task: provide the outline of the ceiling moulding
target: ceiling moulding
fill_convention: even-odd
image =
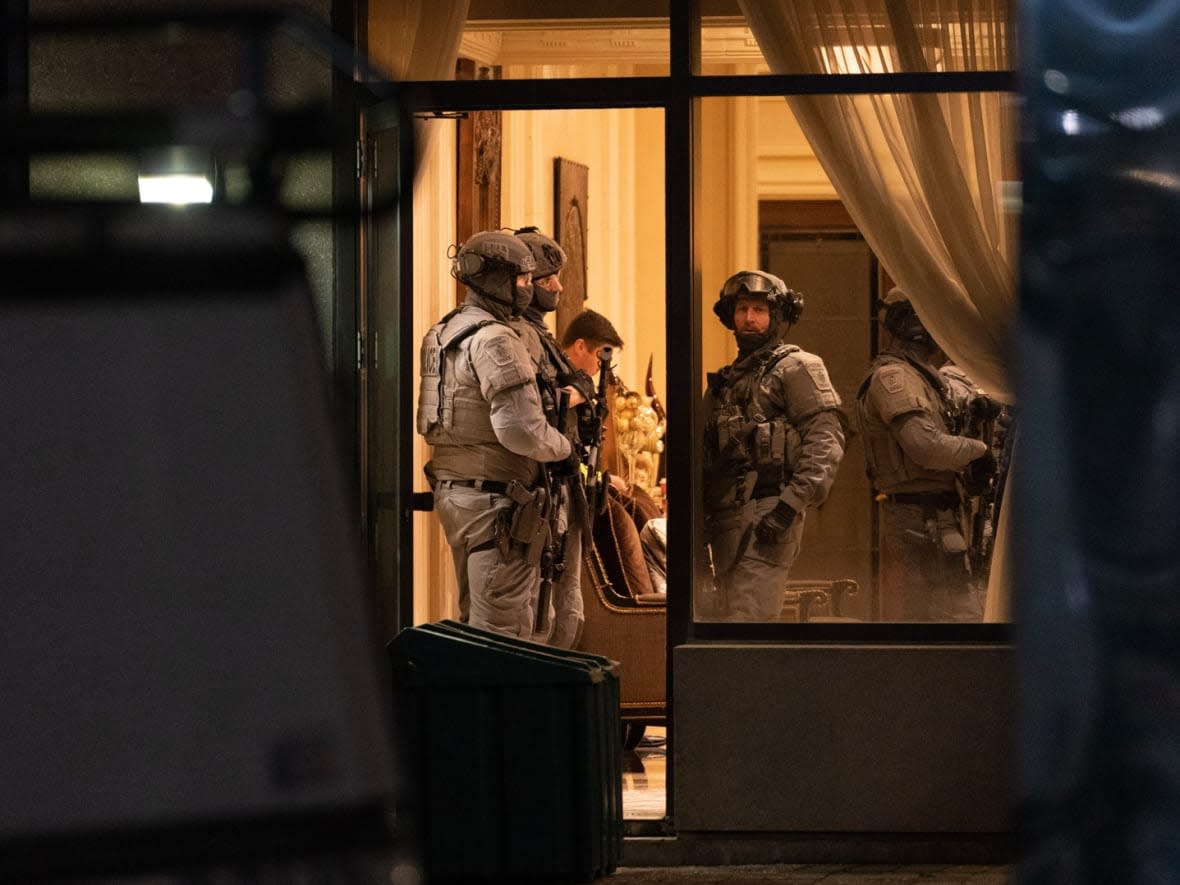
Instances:
[[[637,26],[637,20],[631,19],[621,28],[615,19],[612,26],[600,20],[588,20],[585,27],[573,28],[569,20],[468,23],[461,42],[460,55],[486,65],[563,65],[632,63],[637,64],[669,64],[670,35],[665,21],[652,19],[650,25]],[[763,56],[749,29],[739,22],[702,28],[702,61],[708,63],[763,63]]]

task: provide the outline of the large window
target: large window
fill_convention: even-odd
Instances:
[[[410,82],[406,95],[420,119],[425,146],[415,197],[415,256],[410,289],[416,335],[457,297],[445,270],[445,248],[480,228],[469,212],[473,189],[495,182],[488,226],[556,226],[560,160],[587,167],[592,225],[584,245],[589,307],[607,306],[627,343],[619,375],[644,400],[649,360],[656,397],[666,412],[661,456],[646,481],[667,493],[667,608],[670,640],[809,629],[822,633],[925,618],[892,614],[881,588],[884,552],[889,490],[867,481],[865,439],[855,431],[856,394],[873,358],[891,344],[879,323],[878,301],[901,285],[941,349],[998,403],[1011,405],[1005,360],[1007,328],[1015,308],[1013,277],[1015,165],[1009,11],[1005,3],[848,3],[844,13],[803,4],[703,3],[697,27],[681,5],[588,17],[548,8],[544,21],[513,4],[472,2],[447,33],[431,38],[456,54],[423,67],[421,47],[385,47]],[[712,309],[725,280],[739,270],[766,270],[803,294],[805,314],[786,339],[823,360],[847,420],[843,458],[822,508],[806,508],[800,553],[788,576],[772,575],[784,604],[759,624],[736,623],[716,610],[717,563],[708,546],[702,447],[711,419],[701,404],[707,375],[738,358],[737,342]],[[995,518],[994,502],[960,492],[951,513],[963,541],[978,610],[965,637],[1007,618],[1004,520]],[[432,568],[419,572],[415,618],[448,617],[449,556],[427,513],[418,515],[415,553]],[[946,517],[939,511],[920,521],[921,544],[937,545]],[[474,178],[464,171],[465,138],[475,145]],[[1000,424],[992,423],[990,442],[1001,456]],[[992,550],[990,564],[976,557],[981,546]],[[417,471],[406,480],[420,489],[423,477]],[[949,568],[954,544],[938,564]]]

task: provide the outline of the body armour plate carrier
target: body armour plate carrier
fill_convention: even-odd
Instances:
[[[781,413],[771,417],[766,413],[779,410],[761,391],[761,380],[785,357],[801,349],[795,345],[780,345],[772,350],[765,360],[734,376],[710,373],[709,388],[714,400],[714,408],[706,426],[705,435],[712,462],[709,466],[716,473],[713,491],[708,495],[717,506],[738,504],[752,496],[759,497],[778,494],[782,484],[789,481],[800,454],[802,438],[797,429]]]
[[[893,420],[907,413],[924,412],[936,416],[949,433],[948,420],[952,408],[946,397],[944,385],[932,372],[911,360],[897,354],[883,353],[875,359],[857,391],[857,422],[865,440],[866,469],[870,480],[878,491],[888,493],[898,490],[953,488],[953,471],[926,469],[906,455],[889,427]],[[890,365],[897,366],[900,377],[906,380],[893,391],[887,391],[890,402],[879,404],[890,414],[878,415],[869,405],[868,390],[878,370]]]
[[[455,378],[448,377],[445,369],[447,352],[484,327],[494,324],[507,325],[481,311],[467,311],[456,309],[432,326],[423,340],[420,356],[421,371],[418,409],[416,419],[417,430],[434,446],[440,443],[495,442],[486,403],[481,409],[472,410],[457,408],[455,395],[458,385]],[[455,439],[455,430],[463,439]]]

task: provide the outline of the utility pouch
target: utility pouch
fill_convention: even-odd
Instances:
[[[525,548],[527,561],[535,566],[540,563],[542,554],[549,541],[549,518],[550,500],[547,490],[542,487],[530,492],[514,481],[507,492],[516,505],[512,517],[509,534],[511,540]]]
[[[772,444],[772,424],[768,422],[762,422],[755,425],[753,437],[753,454],[757,465],[767,465],[773,463],[772,456],[773,451]]]
[[[716,425],[717,439],[717,447],[719,452],[725,453],[734,441],[733,433],[732,416],[720,415],[717,419]]]
[[[787,451],[787,439],[788,425],[782,421],[776,421],[772,426],[773,431],[770,446],[770,456],[773,463],[779,464],[783,464]]]

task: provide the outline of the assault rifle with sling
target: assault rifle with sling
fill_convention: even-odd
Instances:
[[[975,499],[970,514],[970,534],[967,553],[972,575],[978,580],[986,580],[989,571],[996,521],[998,517],[996,505],[1006,470],[999,466],[991,476],[974,478],[973,488],[966,489],[967,494]],[[1007,435],[996,429],[1003,407],[985,395],[979,395],[969,402],[963,421],[963,435],[983,441],[993,454],[998,448],[1002,451],[1007,441]]]
[[[549,610],[554,585],[560,578],[566,566],[564,550],[565,536],[557,537],[552,520],[546,528],[547,538],[541,554],[540,569],[541,581],[539,587],[534,626],[535,633],[542,634],[549,629]],[[544,465],[543,477],[549,500],[549,515],[551,519],[561,513],[569,498],[567,462],[549,462]],[[557,417],[551,419],[559,430],[564,429],[568,412],[569,392],[559,387],[549,393],[548,385],[540,384],[543,405],[547,398],[556,398],[556,402],[549,402],[550,410],[546,412]]]
[[[600,471],[601,451],[609,409],[607,403],[608,387],[612,371],[613,348],[608,346],[601,349],[598,354],[599,368],[598,384],[595,401],[593,407],[596,424],[586,455],[585,463],[587,470],[586,490],[590,513],[592,519],[604,504],[603,477]]]

